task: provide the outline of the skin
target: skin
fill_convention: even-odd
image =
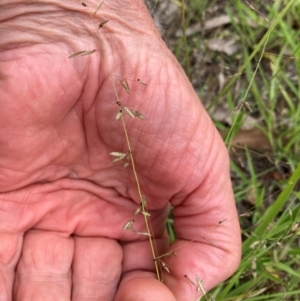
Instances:
[[[196,284],[196,275],[202,280],[207,291],[231,275],[239,265],[241,245],[239,224],[230,181],[228,155],[225,146],[179,65],[160,37],[142,1],[138,0],[106,1],[96,15],[91,17],[99,1],[86,1],[87,7],[83,7],[80,1],[61,1],[53,0],[33,1],[1,0],[0,8],[0,200],[0,300],[74,300],[126,300],[196,300],[201,294],[194,285],[182,276],[187,275]],[[140,111],[147,119],[143,121],[124,116],[142,191],[146,198],[159,255],[177,248],[177,255],[162,258],[169,267],[171,273],[163,272],[163,283],[156,280],[154,265],[147,237],[121,228],[131,219],[140,202],[132,167],[124,168],[122,162],[112,163],[111,151],[128,152],[121,120],[114,118],[118,112],[113,82],[122,105]],[[165,226],[170,204],[174,207],[174,224],[179,239],[169,247]],[[146,232],[143,217],[139,213],[134,224],[136,231]],[[97,49],[90,56],[67,57],[76,51]],[[126,78],[131,90],[129,95],[119,82]],[[105,20],[110,20],[98,30],[97,25]],[[138,84],[138,79],[148,85]]]

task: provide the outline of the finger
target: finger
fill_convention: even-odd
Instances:
[[[152,249],[149,242],[149,238],[141,241],[135,241],[128,243],[123,244],[123,268],[122,273],[126,275],[126,274],[131,273],[134,271],[148,271],[153,273],[157,273],[154,262],[155,262],[154,257],[158,254],[162,254],[166,252],[169,244],[169,239],[167,233],[165,233],[162,238],[158,238],[153,241],[153,248],[155,252],[155,256],[152,252]],[[157,271],[160,272],[160,269]]]
[[[214,144],[221,147],[216,151],[212,150],[210,158],[206,166],[207,171],[203,168],[204,179],[196,189],[181,202],[173,200],[175,207],[173,211],[175,230],[179,239],[170,248],[170,250],[176,250],[177,256],[170,256],[163,259],[169,266],[170,274],[165,273],[165,282],[175,295],[178,300],[193,300],[198,294],[203,294],[202,290],[197,283],[197,278],[202,281],[204,290],[207,291],[222,281],[228,278],[236,269],[240,261],[241,251],[241,243],[239,222],[232,191],[229,170],[228,158],[227,153],[218,139]],[[225,219],[229,222],[222,224],[218,223]],[[188,279],[183,276],[187,275]]]
[[[70,272],[74,248],[74,243],[72,238],[66,237],[59,233],[40,231],[35,231],[31,230],[25,234],[22,252],[17,269],[14,290],[15,296],[14,300],[19,301],[52,300],[69,301],[71,297],[71,272]]]
[[[149,243],[149,239],[141,241],[136,241],[123,244],[123,265],[122,278],[115,301],[124,300],[138,301],[143,300],[167,300],[174,301],[175,299],[169,289],[159,281],[158,281],[152,252]],[[157,253],[164,253],[167,249],[169,240],[166,232],[161,238],[155,240],[155,244],[154,247]],[[161,273],[160,269],[158,273]]]
[[[15,269],[21,252],[22,246],[22,235],[16,234],[9,234],[1,232],[0,235],[0,300],[5,300],[9,301],[12,300],[12,294],[13,286],[15,275]]]
[[[113,300],[117,290],[122,268],[122,248],[117,241],[105,238],[89,238],[75,237],[75,251],[73,263],[73,287],[72,291],[73,301],[106,301]]]
[[[155,279],[155,275],[151,273],[143,272],[137,272],[139,273],[134,273],[127,277],[125,281],[122,281],[120,287],[116,296],[115,301],[161,301],[159,300],[168,301],[176,301],[175,297],[167,287],[162,283]]]

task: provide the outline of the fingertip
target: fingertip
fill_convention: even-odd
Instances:
[[[162,301],[160,300],[169,301],[177,301],[172,293],[164,284],[153,278],[149,278],[143,277],[145,278],[133,278],[121,284],[115,299],[115,301]]]

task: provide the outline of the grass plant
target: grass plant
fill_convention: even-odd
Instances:
[[[219,107],[227,109],[227,118],[215,119],[215,125],[223,134],[225,142],[231,155],[231,170],[235,196],[240,213],[243,239],[243,255],[241,264],[237,272],[228,280],[220,285],[207,295],[209,300],[275,300],[300,300],[300,205],[299,201],[300,157],[300,107],[299,103],[300,95],[300,2],[295,0],[253,1],[204,1],[192,0],[185,6],[186,20],[184,34],[191,28],[197,28],[197,23],[202,24],[216,15],[226,15],[231,19],[227,24],[203,33],[199,30],[185,39],[188,46],[182,49],[182,54],[178,50],[178,45],[182,46],[182,38],[178,39],[178,43],[173,50],[183,67],[187,66],[184,54],[189,47],[190,71],[190,78],[196,90],[214,119],[214,112]],[[230,56],[221,51],[217,52],[211,50],[208,45],[211,39],[230,38],[239,45],[239,50]],[[269,147],[261,150],[259,139],[243,128],[249,116],[255,121],[250,127],[260,131]],[[216,66],[220,75],[225,73],[226,81],[221,89],[214,89]],[[236,146],[235,137],[240,133],[255,143],[249,147],[246,142]],[[197,79],[199,66],[206,69],[206,82]],[[203,58],[202,64],[193,64],[198,56]]]

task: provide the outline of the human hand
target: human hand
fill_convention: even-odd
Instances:
[[[100,3],[90,0],[85,8],[77,1],[44,0],[38,3],[24,0],[2,0],[0,4],[0,87],[1,91],[0,116],[0,300],[194,300],[197,289],[183,275],[195,280],[196,275],[205,281],[204,286],[207,291],[232,274],[240,261],[240,231],[231,187],[227,152],[222,141],[180,67],[161,39],[142,1],[105,1],[93,20],[90,13]],[[170,268],[170,274],[164,273],[163,284],[155,280],[154,266],[147,237],[123,230],[122,226],[130,219],[140,202],[132,169],[121,164],[112,164],[111,151],[128,151],[121,122],[115,119],[118,110],[112,82],[116,82],[116,88],[122,104],[139,111],[146,117],[145,121],[125,119],[142,191],[146,197],[158,250],[160,254],[177,249],[177,256],[162,259]],[[178,239],[170,248],[165,229],[165,221],[169,211],[169,203],[174,207],[174,223]],[[97,49],[92,55],[68,59],[69,55],[77,51]],[[143,218],[138,216],[134,225],[136,231],[144,231]],[[127,79],[131,89],[130,95],[124,89],[118,79]],[[97,21],[110,20],[97,33]],[[218,222],[226,218],[231,221],[217,228]]]

